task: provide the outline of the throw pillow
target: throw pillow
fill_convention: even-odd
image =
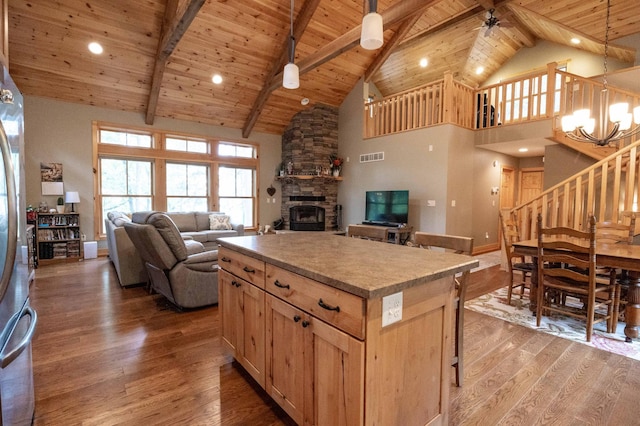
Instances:
[[[228,215],[212,214],[209,216],[210,224],[210,230],[231,230],[232,226],[230,222],[230,218]]]
[[[124,215],[123,216],[116,218],[113,221],[114,225],[119,227],[124,226],[125,223],[127,223],[131,222],[131,220],[128,216]]]

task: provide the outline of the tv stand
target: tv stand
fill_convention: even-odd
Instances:
[[[394,243],[400,245],[404,245],[409,239],[411,235],[412,231],[412,226],[405,226],[403,227],[383,225],[382,223],[367,223],[366,221],[361,224],[361,226],[367,226],[379,228],[380,227],[386,227],[388,231],[389,238],[389,242]]]

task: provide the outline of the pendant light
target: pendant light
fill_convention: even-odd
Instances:
[[[383,32],[383,19],[381,15],[376,12],[377,8],[377,0],[369,0],[369,13],[364,16],[361,27],[360,45],[365,49],[370,50],[375,50],[381,47],[384,41]]]
[[[607,1],[605,28],[603,88],[600,93],[599,116],[598,121],[591,117],[591,111],[587,109],[575,110],[573,114],[562,117],[561,122],[563,132],[571,139],[581,142],[588,142],[599,146],[616,145],[618,140],[640,133],[640,106],[636,106],[633,110],[633,114],[629,112],[629,104],[624,102],[609,105],[609,97],[607,77],[607,65],[609,41],[610,0]]]
[[[299,88],[299,70],[298,66],[294,64],[295,52],[295,39],[293,33],[293,20],[294,4],[294,0],[291,0],[290,15],[290,32],[289,55],[289,63],[285,65],[283,75],[283,87],[289,89],[295,89]]]

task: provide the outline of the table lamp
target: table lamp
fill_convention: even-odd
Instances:
[[[74,203],[78,203],[80,202],[79,193],[76,191],[67,191],[65,195],[65,201],[66,203],[70,203],[72,204],[72,208],[71,212],[75,212],[74,205]]]

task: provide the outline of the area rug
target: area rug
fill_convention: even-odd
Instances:
[[[521,300],[518,295],[512,296],[511,305],[507,305],[507,288],[505,287],[493,292],[465,302],[465,307],[471,310],[498,318],[503,320],[591,346],[596,348],[628,357],[633,359],[640,360],[640,342],[636,341],[629,343],[625,343],[624,322],[619,322],[616,333],[606,333],[606,323],[599,323],[594,325],[594,331],[590,343],[586,341],[586,326],[585,322],[561,315],[543,316],[540,327],[536,327],[536,320],[529,308],[529,301],[527,293]]]

